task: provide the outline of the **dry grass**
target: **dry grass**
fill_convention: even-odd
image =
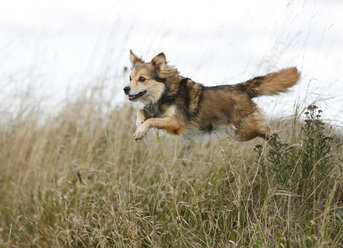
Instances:
[[[151,131],[143,143],[134,143],[133,136],[135,123],[133,109],[125,105],[108,113],[108,104],[102,95],[102,90],[95,89],[92,94],[82,95],[73,102],[69,101],[57,114],[42,121],[42,117],[38,107],[34,105],[27,106],[24,101],[20,110],[0,126],[0,247],[343,247],[343,230],[342,151],[330,142],[330,151],[313,162],[309,176],[305,177],[299,172],[298,176],[288,173],[293,168],[303,165],[305,144],[299,121],[276,121],[273,126],[281,131],[282,140],[288,140],[289,146],[283,143],[281,148],[265,146],[260,139],[245,144],[224,139],[205,142],[193,142]],[[323,165],[332,168],[327,177],[320,179],[317,164],[324,160],[328,162]],[[269,157],[271,151],[279,152],[280,166]],[[255,144],[263,144],[258,151],[254,150]],[[282,176],[288,176],[285,182],[278,182]],[[299,159],[290,160],[296,153]]]

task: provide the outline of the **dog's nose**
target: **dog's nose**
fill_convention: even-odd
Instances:
[[[126,87],[123,89],[126,95],[128,95],[131,89],[131,88],[127,86],[128,87]]]

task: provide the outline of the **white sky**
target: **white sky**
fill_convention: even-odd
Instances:
[[[176,65],[182,74],[206,85],[237,83],[271,71],[295,65],[302,71],[302,81],[290,94],[274,97],[263,97],[257,100],[262,108],[269,114],[291,115],[295,103],[303,106],[315,100],[319,100],[318,105],[322,107],[327,118],[342,126],[343,96],[343,1],[315,0],[300,0],[286,1],[282,0],[238,1],[146,1],[121,0],[115,1],[55,0],[0,0],[0,80],[5,87],[8,82],[20,87],[26,84],[30,84],[56,99],[61,99],[67,88],[78,89],[100,76],[107,86],[116,85],[120,91],[127,81],[127,77],[123,73],[123,67],[129,65],[128,52],[130,48],[147,59],[162,51],[166,54],[170,63]],[[121,102],[125,98],[118,93],[117,100]]]

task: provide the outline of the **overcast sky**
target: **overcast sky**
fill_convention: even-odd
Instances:
[[[46,94],[59,98],[64,94],[66,88],[78,89],[100,76],[106,76],[105,84],[118,86],[118,90],[128,82],[122,68],[129,65],[128,54],[130,48],[147,60],[161,51],[165,52],[169,62],[178,67],[182,74],[206,85],[238,83],[247,79],[289,66],[297,66],[302,72],[302,82],[293,89],[291,94],[274,97],[263,97],[257,100],[268,114],[278,114],[291,115],[294,104],[304,105],[316,100],[326,113],[326,118],[339,121],[335,123],[340,125],[343,120],[343,93],[343,1],[313,0],[303,0],[285,1],[281,0],[237,1],[154,1],[148,0],[142,1],[124,0],[112,1],[100,0],[96,1],[72,0],[49,1],[45,0],[13,0],[0,2],[0,78],[3,84],[9,78],[20,86],[29,83],[43,89]],[[126,99],[118,94],[116,98],[120,101]]]

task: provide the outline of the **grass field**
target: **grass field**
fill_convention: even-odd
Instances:
[[[90,94],[84,94],[72,101],[67,101],[57,113],[43,120],[39,106],[27,104],[24,99],[18,111],[0,124],[0,247],[343,247],[343,210],[342,141],[334,135],[331,129],[320,121],[320,111],[313,107],[286,120],[280,119],[272,121],[273,130],[278,130],[279,138],[267,145],[260,139],[245,143],[224,139],[205,141],[188,141],[158,132],[150,132],[142,143],[133,142],[135,110],[127,104],[108,112],[108,103],[103,100],[101,90],[95,90]]]

